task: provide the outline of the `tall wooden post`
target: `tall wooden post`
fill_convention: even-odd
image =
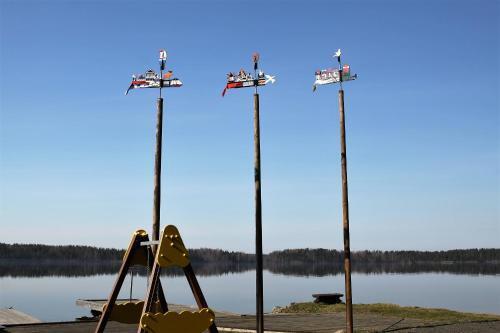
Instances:
[[[256,315],[257,333],[264,333],[263,301],[263,265],[262,242],[262,218],[261,195],[261,180],[260,145],[260,130],[259,107],[259,97],[258,93],[254,93],[254,159],[255,201],[255,216],[256,238]]]
[[[160,213],[161,191],[161,168],[162,146],[162,130],[163,108],[163,98],[159,97],[157,101],[157,114],[156,137],[155,166],[154,173],[154,205],[153,212],[152,235],[152,240],[155,241],[159,240],[160,226]],[[154,244],[152,247],[154,255],[156,253],[156,247]]]
[[[353,331],[352,294],[351,283],[351,271],[350,248],[349,223],[348,192],[347,169],[346,146],[345,121],[344,106],[344,91],[340,88],[339,93],[340,134],[341,150],[342,196],[343,226],[344,244],[344,262],[345,278],[346,310],[346,323],[347,333],[352,333]]]

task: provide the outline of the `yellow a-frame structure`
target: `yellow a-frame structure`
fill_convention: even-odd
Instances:
[[[160,241],[159,246],[155,256],[150,248],[146,246],[141,246],[141,242],[149,242],[148,234],[142,229],[135,232],[125,255],[118,275],[107,303],[104,307],[98,324],[94,333],[103,333],[108,320],[131,324],[138,324],[138,333],[144,332],[153,333],[200,333],[208,329],[210,333],[219,333],[215,324],[215,315],[209,308],[197,280],[191,265],[188,252],[184,245],[177,228],[171,224],[164,228]],[[168,311],[168,305],[165,298],[159,277],[161,267],[177,266],[182,267],[200,311],[192,312],[188,311],[176,312]],[[149,267],[151,271],[145,300],[120,304],[115,303],[129,268],[133,265],[143,265]],[[148,258],[154,257],[154,261],[148,263]]]

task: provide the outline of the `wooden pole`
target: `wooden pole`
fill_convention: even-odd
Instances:
[[[187,279],[192,292],[199,309],[208,308],[208,305],[200,287],[195,274],[191,265],[192,264],[188,264],[183,270]],[[209,333],[219,333],[214,321],[209,328]]]
[[[344,105],[344,91],[340,88],[339,93],[340,134],[341,144],[342,191],[343,228],[344,248],[344,259],[345,281],[346,307],[346,325],[347,333],[352,333],[353,331],[352,294],[351,285],[351,272],[350,249],[349,222],[348,195],[347,167],[346,148],[345,122]]]
[[[258,93],[254,93],[254,159],[255,201],[256,250],[256,315],[257,333],[264,333],[263,300],[263,265],[262,242],[262,218],[261,195],[261,180],[260,145],[260,130],[259,107],[259,97]]]
[[[163,108],[163,98],[159,97],[157,101],[157,115],[156,138],[155,165],[154,174],[154,205],[153,212],[152,235],[152,240],[155,241],[159,240],[160,228],[160,213],[161,191],[161,168],[162,146],[162,130]],[[153,255],[156,255],[156,246],[152,244]]]
[[[139,233],[134,233],[133,237],[129,245],[128,249],[126,253],[113,288],[106,304],[107,304],[106,308],[102,312],[98,324],[94,332],[97,333],[103,333],[112,311],[116,301],[118,297],[119,292],[122,286],[128,271],[131,265],[132,260],[137,250],[140,249],[140,243],[143,241],[147,241],[147,237]]]

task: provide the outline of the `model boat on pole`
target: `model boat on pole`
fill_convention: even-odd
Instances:
[[[242,69],[236,74],[230,71],[227,75],[227,83],[222,93],[223,97],[228,89],[242,88],[251,87],[264,86],[269,83],[275,83],[275,76],[267,75],[263,71],[259,71],[254,77],[251,73],[247,73],[245,70]]]
[[[160,64],[160,74],[156,73],[154,70],[150,69],[143,74],[132,75],[132,81],[125,93],[126,96],[131,89],[150,88],[172,88],[181,87],[183,84],[181,80],[172,76],[174,71],[170,70],[163,74],[163,70],[165,69],[165,63],[167,58],[167,54],[165,50],[160,50],[159,60]],[[161,97],[161,90],[160,95]]]
[[[125,94],[126,96],[131,89],[148,88],[160,88],[160,85],[162,88],[177,87],[181,87],[183,84],[181,80],[177,78],[170,78],[172,75],[172,71],[168,71],[167,73],[163,74],[163,78],[159,77],[161,76],[151,69],[142,74],[132,76],[132,81],[130,85]]]
[[[354,80],[357,78],[357,74],[351,75],[350,66],[347,64],[340,66],[340,59],[341,53],[340,49],[336,51],[334,57],[338,58],[339,64],[339,68],[331,68],[320,70],[315,71],[315,81],[313,85],[313,91],[315,91],[318,85],[323,85],[330,84],[339,83],[347,81]]]

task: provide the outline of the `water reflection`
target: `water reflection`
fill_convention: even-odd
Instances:
[[[115,274],[119,269],[122,262],[116,261],[87,262],[73,261],[51,261],[19,260],[0,260],[0,277],[35,277],[54,276],[77,277]],[[385,263],[357,264],[353,262],[353,272],[368,274],[403,273],[444,273],[478,275],[500,275],[500,265],[493,263],[449,263],[445,262],[427,263]],[[282,262],[280,263],[266,264],[265,269],[275,274],[306,277],[313,276],[317,277],[342,274],[343,270],[342,264],[290,262]],[[206,263],[194,262],[193,266],[198,276],[218,276],[226,274],[247,272],[254,269],[254,265],[250,263]],[[168,276],[180,276],[184,273],[179,269],[163,269],[162,274]],[[133,271],[140,275],[147,275],[145,267],[134,267]]]
[[[439,262],[431,263],[427,262],[423,263],[416,262],[412,263],[358,263],[354,262],[352,266],[352,272],[368,274],[405,273],[445,273],[475,275],[495,275],[500,274],[500,264],[488,263],[459,263]],[[266,268],[271,272],[277,274],[300,276],[322,276],[343,274],[343,268],[342,264],[313,263],[298,263],[288,263],[269,265]]]

